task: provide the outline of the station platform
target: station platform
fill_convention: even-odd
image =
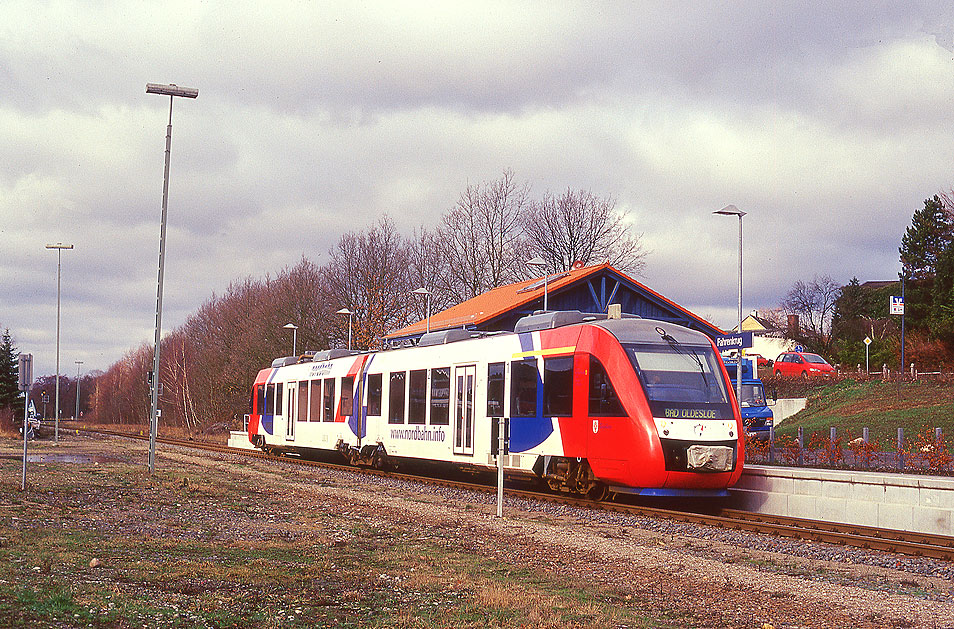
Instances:
[[[730,498],[725,506],[763,513],[950,536],[954,534],[954,478],[925,475],[748,465],[736,486],[730,489]]]

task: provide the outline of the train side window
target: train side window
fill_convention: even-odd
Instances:
[[[488,368],[487,391],[487,417],[504,417],[505,363],[489,363]]]
[[[354,392],[354,376],[342,377],[340,400],[340,414],[343,416],[351,416],[353,412]]]
[[[408,424],[424,424],[426,419],[427,402],[426,398],[427,390],[427,370],[422,369],[420,370],[411,370],[409,374],[408,386],[409,390],[408,419]]]
[[[516,417],[537,417],[537,386],[539,378],[536,359],[516,361],[511,362],[511,416]]]
[[[275,388],[275,415],[281,414],[283,398],[283,383],[276,383]]]
[[[367,414],[370,416],[380,416],[382,403],[382,374],[369,374],[367,377]]]
[[[450,383],[450,367],[444,367],[442,368],[436,368],[431,370],[431,382],[430,393],[431,397],[430,406],[430,423],[433,425],[449,425],[449,405]]]
[[[297,403],[298,415],[297,420],[300,422],[308,422],[308,416],[309,407],[308,403],[309,385],[308,381],[300,381],[298,384],[298,394]]]
[[[264,401],[264,405],[262,408],[262,414],[269,414],[273,415],[275,412],[274,398],[275,398],[275,384],[270,384],[265,386]]]
[[[544,378],[543,382],[544,416],[568,417],[572,415],[573,371],[573,356],[564,356],[544,359]]]
[[[610,379],[602,363],[595,357],[591,355],[589,359],[589,395],[588,412],[590,416],[615,417],[621,417],[625,415],[622,405]]]
[[[266,414],[266,392],[267,386],[263,384],[256,386],[256,405],[253,412],[259,415]]]
[[[391,372],[389,380],[389,406],[388,423],[393,424],[403,424],[405,420],[405,394],[406,372]]]
[[[321,388],[321,380],[317,379],[310,381],[310,421],[317,422],[321,420],[322,397]]]
[[[335,419],[334,414],[335,392],[335,378],[328,378],[324,380],[323,395],[323,421],[328,422],[333,422]]]

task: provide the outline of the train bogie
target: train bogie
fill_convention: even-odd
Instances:
[[[509,425],[509,453],[503,456],[508,471],[538,478],[554,489],[598,496],[607,492],[716,494],[735,482],[742,472],[743,454],[739,419],[724,369],[711,341],[701,334],[667,323],[630,318],[613,320],[560,313],[564,316],[537,316],[514,332],[473,338],[473,333],[426,335],[417,347],[333,357],[322,353],[303,361],[278,361],[258,374],[253,390],[248,438],[258,447],[296,452],[337,451],[354,464],[381,466],[400,461],[438,462],[478,470],[496,467],[493,438],[495,421],[506,417]]]

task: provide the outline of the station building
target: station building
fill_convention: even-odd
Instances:
[[[544,309],[545,292],[548,311],[577,310],[586,313],[607,313],[609,304],[619,304],[623,313],[670,322],[702,332],[712,338],[726,333],[721,329],[607,264],[582,267],[540,278],[520,282],[496,288],[431,316],[429,320],[423,320],[391,333],[384,340],[392,346],[416,342],[429,328],[431,332],[452,329],[464,329],[478,331],[512,331],[518,319]]]

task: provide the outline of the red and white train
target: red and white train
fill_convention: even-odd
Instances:
[[[567,311],[540,313],[520,319],[513,333],[482,333],[455,329],[425,334],[414,347],[365,353],[334,350],[279,359],[255,378],[248,432],[252,444],[267,451],[306,454],[317,451],[339,451],[354,464],[380,465],[415,460],[491,470],[498,464],[492,448],[495,418],[509,418],[509,451],[503,462],[508,474],[522,474],[544,480],[554,489],[602,497],[609,492],[661,496],[724,496],[741,475],[744,457],[743,429],[728,377],[715,346],[707,336],[671,323],[628,317],[616,319]]]

